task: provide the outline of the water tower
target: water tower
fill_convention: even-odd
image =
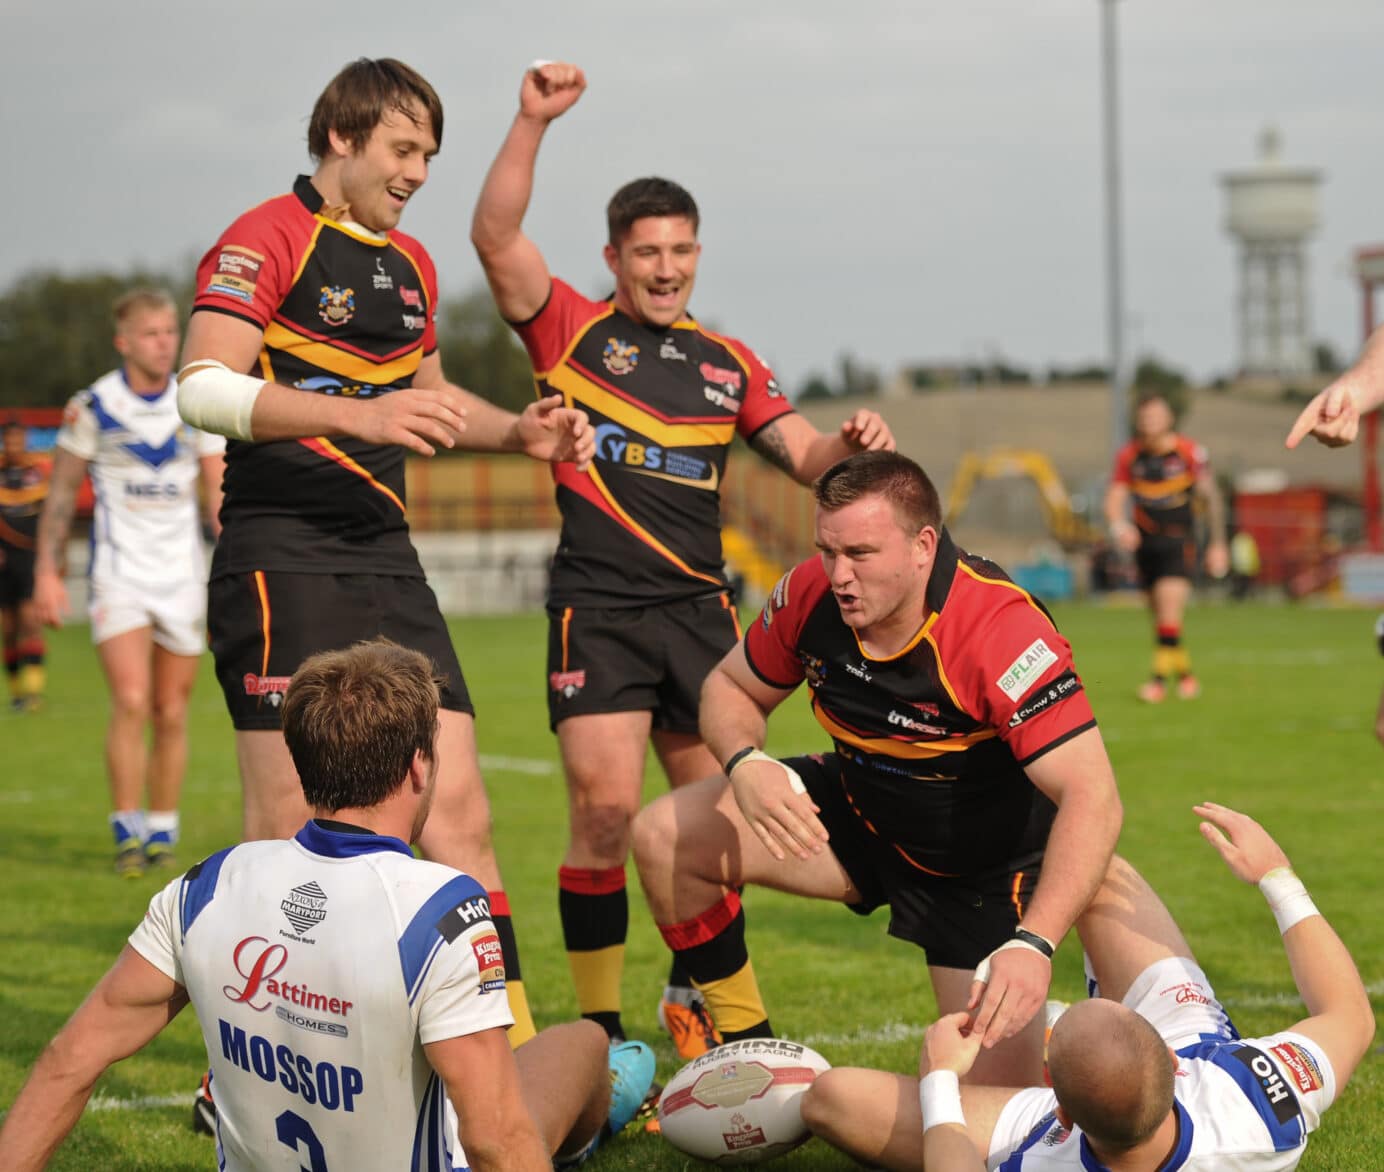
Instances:
[[[1241,373],[1285,377],[1305,373],[1313,369],[1305,241],[1318,224],[1317,191],[1322,176],[1318,169],[1286,166],[1280,158],[1281,140],[1278,131],[1270,126],[1260,136],[1260,160],[1256,165],[1222,176],[1228,199],[1226,229],[1241,242],[1238,306]]]

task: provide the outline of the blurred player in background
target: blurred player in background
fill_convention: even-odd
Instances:
[[[104,979],[41,1056],[0,1130],[0,1166],[11,1172],[38,1170],[78,1119],[99,1075],[155,1037],[190,1001],[212,1058],[217,1099],[218,1166],[231,1172],[273,1168],[517,1170],[543,1172],[577,1162],[632,1118],[654,1075],[653,1054],[639,1042],[612,1051],[603,1033],[588,1021],[552,1026],[512,1053],[504,1029],[511,1023],[500,944],[483,888],[466,873],[415,858],[409,848],[427,820],[439,767],[438,685],[425,656],[378,641],[312,657],[293,677],[284,702],[284,732],[313,815],[291,840],[253,842],[217,852],[163,888]]]
[[[1313,1132],[1368,1051],[1376,1027],[1369,997],[1346,947],[1313,903],[1281,848],[1253,818],[1210,802],[1196,808],[1202,832],[1237,878],[1259,887],[1274,915],[1307,1016],[1280,1033],[1242,1040],[1164,904],[1136,871],[1121,859],[1114,860],[1103,886],[1077,925],[1087,956],[1091,999],[1068,1008],[1054,1024],[1047,1054],[1052,1088],[957,1087],[980,1047],[963,1014],[944,1017],[927,1031],[919,1080],[877,1071],[839,1068],[820,1076],[803,1100],[803,1118],[816,1133],[870,1166],[952,1172],[1040,1170],[1184,1170],[1188,1172],[1278,1172],[1296,1167]]]
[[[581,1011],[621,1038],[621,980],[628,920],[625,866],[650,740],[672,787],[714,775],[719,767],[697,734],[697,694],[708,671],[740,636],[734,600],[723,566],[719,491],[728,449],[737,434],[768,461],[802,484],[853,450],[894,447],[891,431],[874,411],[858,411],[834,434],[823,434],[794,411],[761,359],[742,342],[708,331],[687,312],[700,256],[698,208],[689,192],[666,179],[638,179],[617,190],[607,209],[608,237],[603,254],[616,286],[610,298],[593,302],[551,275],[541,251],[523,231],[539,147],[549,125],[579,100],[587,81],[574,64],[539,63],[524,73],[516,117],[484,183],[473,217],[471,234],[501,315],[513,325],[529,352],[539,386],[589,413],[598,443],[589,475],[563,464],[554,471],[564,526],[550,576],[547,704],[562,756],[569,795],[569,845],[558,875],[560,915]],[[675,962],[658,1013],[683,1058],[695,1057],[718,1039],[685,972]]]
[[[0,452],[0,629],[3,633],[4,660],[12,709],[17,712],[34,711],[41,706],[45,684],[44,649],[40,622],[33,602],[35,550],[38,520],[48,489],[52,460],[26,449],[27,428],[15,418],[3,423],[3,448]]]
[[[208,622],[218,675],[235,729],[247,840],[291,835],[304,820],[304,798],[279,728],[285,683],[306,656],[379,634],[427,654],[444,674],[436,808],[420,841],[426,857],[464,869],[486,885],[494,920],[504,945],[516,1044],[533,1033],[507,901],[491,841],[491,815],[477,760],[472,704],[447,628],[410,539],[404,499],[406,452],[432,456],[438,447],[523,452],[535,458],[587,461],[592,447],[584,416],[549,397],[515,416],[446,381],[436,343],[437,275],[427,251],[396,228],[406,205],[424,185],[444,131],[441,101],[430,84],[407,65],[387,58],[347,64],[318,97],[308,125],[308,149],[317,166],[283,194],[240,216],[202,259],[184,357],[179,403],[186,419],[229,437],[222,536],[212,564]]]
[[[123,363],[69,400],[58,436],[50,491],[40,519],[35,574],[35,605],[41,621],[60,626],[70,609],[62,571],[79,488],[89,472],[96,502],[92,523],[89,610],[93,638],[113,705],[105,743],[117,873],[134,877],[148,865],[171,868],[179,830],[178,806],[187,760],[186,710],[205,644],[206,563],[198,511],[199,479],[208,525],[217,531],[224,441],[186,425],[179,417],[172,371],[180,338],[175,304],[165,292],[135,288],[116,300],[114,345]],[[140,807],[147,786],[147,808]]]
[[[1154,621],[1156,643],[1151,677],[1138,691],[1139,698],[1152,704],[1164,700],[1171,681],[1182,699],[1194,698],[1201,691],[1182,640],[1182,624],[1196,566],[1196,503],[1204,503],[1210,535],[1205,554],[1206,572],[1218,579],[1228,571],[1228,557],[1224,503],[1208,465],[1204,448],[1176,432],[1174,414],[1166,398],[1155,395],[1143,397],[1135,408],[1135,437],[1119,451],[1105,501],[1106,518],[1117,546],[1135,556],[1140,583],[1147,594]]]
[[[683,958],[725,1040],[772,1034],[748,949],[740,887],[747,883],[843,904],[862,916],[887,905],[890,934],[923,949],[935,994],[945,1013],[973,1008],[987,1050],[973,1077],[998,1086],[1037,1079],[1041,1072],[1043,1014],[1054,950],[1101,884],[1121,827],[1121,806],[1111,765],[1068,644],[1040,603],[993,564],[959,549],[941,524],[937,491],[919,465],[895,452],[866,452],[841,460],[815,483],[817,557],[801,563],[780,580],[759,619],[709,676],[701,693],[701,730],[726,775],[681,788],[649,804],[634,822],[634,852],[651,910],[669,947]],[[833,750],[780,762],[763,752],[769,715],[803,683]]]

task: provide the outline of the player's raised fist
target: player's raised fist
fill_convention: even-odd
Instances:
[[[521,85],[520,110],[523,115],[547,122],[561,116],[576,102],[586,87],[585,75],[579,67],[568,63],[536,61],[526,71]]]

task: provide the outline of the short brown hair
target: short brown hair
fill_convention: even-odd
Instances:
[[[117,331],[132,317],[138,313],[155,310],[173,310],[176,314],[176,304],[172,296],[164,290],[150,287],[135,287],[118,296],[112,306],[113,323]]]
[[[314,160],[321,161],[331,152],[329,133],[334,131],[349,143],[353,151],[361,150],[387,111],[397,111],[421,126],[415,114],[420,106],[431,123],[432,132],[440,150],[443,132],[443,111],[441,101],[433,87],[411,67],[393,58],[360,58],[344,67],[327,86],[317,100],[310,118],[307,141],[309,152]]]
[[[812,486],[817,506],[826,511],[838,510],[866,496],[880,495],[890,502],[901,526],[912,535],[927,527],[941,529],[941,513],[939,496],[931,480],[917,463],[896,451],[869,451],[857,453],[840,461],[821,474]]]
[[[283,733],[309,805],[323,810],[377,806],[400,788],[417,753],[432,759],[438,730],[439,682],[433,665],[424,655],[384,639],[375,639],[345,649],[317,654],[306,660],[290,680],[283,704]]]
[[[685,217],[690,220],[695,234],[699,228],[699,212],[695,201],[690,193],[675,182],[657,177],[647,177],[634,180],[621,187],[610,200],[607,207],[608,239],[611,245],[618,247],[637,220],[650,217]]]

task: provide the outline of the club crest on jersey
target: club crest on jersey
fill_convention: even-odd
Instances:
[[[622,340],[612,337],[607,340],[603,355],[603,364],[613,375],[622,376],[634,370],[638,363],[639,355],[639,347],[634,344],[627,344]]]
[[[826,673],[826,667],[822,659],[800,651],[799,657],[804,669],[805,677],[810,686],[814,688],[819,687],[825,679]]]
[[[323,285],[321,289],[321,296],[319,300],[319,316],[329,325],[334,327],[342,325],[350,321],[355,311],[354,289]]]

